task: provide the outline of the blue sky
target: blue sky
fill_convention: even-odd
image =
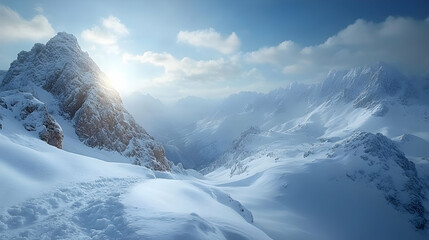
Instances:
[[[167,101],[190,95],[206,97],[223,97],[232,93],[245,90],[256,91],[266,91],[287,85],[292,81],[313,82],[320,81],[330,69],[341,69],[382,61],[390,63],[411,74],[420,74],[429,68],[428,52],[429,32],[429,1],[372,1],[368,0],[350,1],[345,0],[325,1],[250,1],[0,1],[0,69],[7,69],[20,50],[29,50],[35,42],[45,42],[57,32],[62,31],[74,34],[78,39],[83,50],[87,51],[123,95],[137,90]]]

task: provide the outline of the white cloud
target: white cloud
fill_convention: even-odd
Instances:
[[[177,41],[200,47],[212,48],[224,54],[230,54],[238,50],[240,45],[240,41],[235,32],[231,33],[227,38],[224,38],[217,32],[212,28],[207,29],[194,31],[180,31],[177,36]]]
[[[45,39],[53,36],[55,32],[51,25],[45,16],[41,15],[36,15],[30,20],[23,19],[20,15],[11,9],[7,7],[0,5],[0,42],[10,42],[20,40],[36,40]]]
[[[277,46],[271,47],[265,47],[261,48],[257,51],[248,53],[246,55],[247,61],[253,63],[264,63],[279,64],[285,61],[294,61],[293,57],[297,54],[299,50],[299,46],[291,41],[284,41]]]
[[[109,18],[102,18],[102,26],[95,26],[90,29],[87,29],[82,32],[81,35],[84,40],[94,44],[101,45],[105,46],[104,50],[108,53],[120,54],[120,49],[117,45],[118,39],[129,34],[129,32],[125,25],[120,22],[119,18],[112,16],[107,17]]]
[[[137,61],[141,63],[148,64],[164,68],[164,74],[155,80],[159,82],[167,82],[180,81],[184,82],[191,81],[197,81],[201,82],[208,81],[221,81],[235,78],[241,74],[241,70],[237,58],[233,56],[228,59],[220,58],[221,59],[203,61],[201,60],[196,60],[186,57],[179,60],[167,53],[156,53],[149,51],[141,55],[123,54],[123,61]]]
[[[331,69],[342,69],[362,65],[370,64],[381,61],[395,65],[406,71],[413,73],[421,73],[429,69],[429,19],[421,21],[409,18],[397,17],[389,17],[381,23],[375,23],[359,19],[355,22],[328,39],[323,43],[318,45],[303,47],[291,41],[286,41],[274,47],[265,47],[253,52],[247,53],[244,58],[250,63],[267,63],[281,66],[283,73],[297,80],[309,79],[318,76],[323,75]]]
[[[117,36],[97,26],[94,27],[83,31],[81,35],[82,35],[83,39],[87,41],[101,45],[111,45],[116,43],[117,41]]]
[[[129,33],[128,30],[125,25],[122,24],[118,18],[113,16],[109,16],[108,18],[103,19],[103,26],[107,29],[108,29],[117,34],[122,35],[126,35]]]

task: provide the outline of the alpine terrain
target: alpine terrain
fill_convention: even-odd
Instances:
[[[6,72],[0,71],[0,239],[319,239],[429,239],[429,85],[427,76],[408,76],[389,64],[379,63],[338,71],[332,70],[322,82],[311,84],[294,83],[267,93],[241,92],[219,100],[188,97],[168,105],[148,95],[136,93],[122,100],[119,94],[108,82],[107,77],[87,53],[82,51],[75,36],[65,33],[59,33],[45,44],[37,44],[29,51],[21,51]]]

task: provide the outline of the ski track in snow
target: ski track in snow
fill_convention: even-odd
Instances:
[[[135,178],[101,178],[97,180],[89,182],[83,182],[59,188],[40,197],[28,200],[18,205],[9,208],[0,214],[0,239],[111,239],[140,239],[125,217],[125,207],[120,201],[121,195],[125,193],[130,186],[142,180],[143,179]]]

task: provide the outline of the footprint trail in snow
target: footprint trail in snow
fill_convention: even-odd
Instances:
[[[125,217],[125,207],[120,201],[120,197],[132,185],[141,180],[137,178],[101,178],[91,182],[84,182],[71,185],[62,188],[58,188],[54,191],[46,194],[39,198],[31,199],[19,205],[12,207],[1,213],[0,218],[0,239],[104,239],[108,238],[119,239],[138,239],[134,229],[130,226]]]

